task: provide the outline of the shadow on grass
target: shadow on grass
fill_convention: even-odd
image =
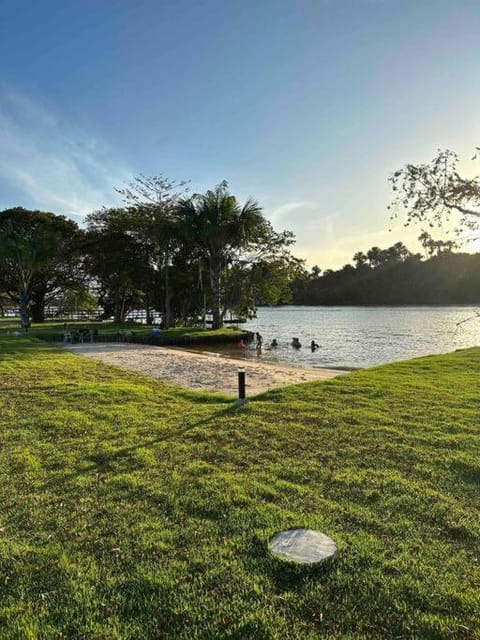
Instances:
[[[182,399],[190,402],[194,404],[209,405],[215,405],[228,403],[232,403],[237,399],[233,396],[220,393],[215,393],[194,389],[188,389],[176,386],[174,383],[161,381],[162,383],[175,389],[175,395]],[[233,406],[228,408],[226,411],[232,411],[236,408]]]
[[[299,564],[282,560],[277,558],[270,553],[268,549],[268,541],[256,537],[251,543],[249,550],[249,559],[252,563],[252,571],[256,571],[260,570],[271,582],[280,593],[285,592],[295,592],[301,590],[307,582],[314,581],[326,582],[335,570],[335,566],[337,562],[336,558],[321,563],[309,564]]]
[[[476,461],[466,462],[468,461],[456,461],[452,463],[452,468],[455,473],[459,476],[462,482],[476,486],[480,487],[480,463]]]
[[[93,455],[86,456],[79,463],[86,462],[90,462],[90,465],[47,481],[45,486],[51,486],[61,483],[65,483],[79,476],[97,472],[101,473],[110,472],[118,472],[116,465],[120,460],[128,461],[129,455],[140,449],[148,448],[157,444],[179,438],[191,432],[200,427],[206,426],[221,418],[235,414],[236,407],[229,407],[206,418],[180,428],[166,430],[166,431],[157,437],[142,441],[135,445],[120,448],[111,452],[99,452]],[[130,471],[138,467],[140,465],[131,464]],[[122,472],[127,471],[123,467]],[[132,458],[129,462],[133,462]]]

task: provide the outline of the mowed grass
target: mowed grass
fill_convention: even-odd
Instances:
[[[330,381],[297,385],[257,397],[239,411],[221,397],[185,391],[69,354],[32,339],[0,337],[0,637],[5,640],[78,639],[331,638],[480,638],[480,390],[480,349],[474,349],[356,372]],[[268,555],[267,541],[274,532],[291,527],[313,527],[330,535],[338,542],[338,557],[329,567],[304,569],[280,562]]]
[[[106,322],[90,322],[76,321],[67,323],[71,330],[86,328],[92,328],[98,331],[97,341],[101,341],[102,336],[107,338],[111,336],[116,336],[119,332],[132,331],[136,336],[147,337],[152,336],[152,326],[131,322],[122,323]],[[167,338],[177,338],[175,339],[209,337],[214,336],[218,337],[222,336],[229,337],[236,333],[241,335],[242,331],[234,327],[226,327],[214,330],[200,327],[177,327],[161,331],[161,336]],[[33,324],[26,335],[43,339],[50,339],[62,337],[64,330],[64,321],[50,321],[40,324]],[[5,318],[0,320],[0,335],[9,331],[20,331],[19,319]]]

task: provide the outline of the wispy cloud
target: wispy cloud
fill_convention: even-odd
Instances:
[[[417,239],[421,231],[420,227],[412,226],[406,228],[400,221],[390,225],[387,214],[379,229],[370,222],[369,229],[350,231],[344,204],[336,208],[327,202],[299,201],[292,201],[266,211],[276,228],[287,228],[295,233],[296,243],[292,252],[305,259],[308,266],[319,265],[322,269],[331,268],[341,268],[344,264],[352,262],[353,255],[358,251],[367,251],[375,245],[385,248],[398,241],[403,241],[412,252],[423,251]],[[438,238],[443,235],[439,231]]]
[[[319,203],[309,200],[302,201],[298,200],[286,203],[266,212],[271,221],[277,229],[287,228],[295,234],[296,244],[294,251],[298,256],[305,257],[311,263],[318,261],[318,257],[319,247],[334,239],[338,216],[338,212],[324,212]]]
[[[275,208],[271,211],[267,213],[269,218],[276,224],[284,224],[295,218],[303,210],[311,211],[316,204],[310,201],[294,201],[292,202],[288,202]]]
[[[114,187],[119,186],[131,176],[130,172],[112,159],[112,151],[97,137],[68,122],[31,100],[28,96],[0,87],[0,177],[3,183],[12,187],[12,191],[23,193],[31,206],[77,217],[81,217],[95,209],[117,201]],[[0,207],[24,203],[0,202]]]

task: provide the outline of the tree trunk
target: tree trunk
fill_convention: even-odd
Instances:
[[[121,294],[117,294],[115,306],[114,322],[119,323],[123,323],[125,320],[126,311],[125,306],[125,293]]]
[[[217,258],[212,258],[210,261],[210,274],[213,297],[212,316],[212,329],[218,329],[222,328],[223,324],[221,309],[222,305],[221,286],[221,260]]]
[[[21,325],[27,332],[30,325],[30,295],[26,290],[22,290],[19,294],[19,306]]]
[[[174,325],[171,309],[171,303],[172,293],[170,288],[169,267],[169,256],[168,252],[165,252],[165,268],[164,281],[165,291],[164,310],[163,329],[168,329]]]
[[[37,292],[33,297],[31,309],[32,317],[32,321],[35,323],[43,323],[45,320],[45,292]]]
[[[43,305],[38,305],[34,303],[32,306],[32,321],[35,323],[44,323],[45,319],[45,310]]]
[[[164,314],[163,329],[170,329],[171,316],[170,293],[169,273],[168,262],[168,258],[166,258],[165,271],[165,276],[164,280],[165,288]]]
[[[149,326],[153,324],[153,317],[151,311],[150,302],[150,298],[147,294],[144,301],[145,305],[146,320],[146,324],[149,325]]]
[[[115,297],[114,317],[114,321],[115,323],[119,323],[121,322],[120,317],[121,307],[118,292]]]

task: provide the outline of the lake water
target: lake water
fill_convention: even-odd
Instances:
[[[255,319],[240,326],[249,330],[261,333],[265,342],[262,352],[258,355],[253,345],[242,352],[237,348],[227,347],[221,351],[237,356],[310,367],[367,367],[424,355],[452,351],[459,348],[480,345],[480,318],[466,321],[474,315],[478,307],[320,307],[288,306],[273,308],[260,308]],[[302,349],[294,349],[290,344],[293,337],[299,337]],[[321,346],[313,354],[310,349],[312,338]],[[275,337],[280,346],[270,350],[266,348]]]

